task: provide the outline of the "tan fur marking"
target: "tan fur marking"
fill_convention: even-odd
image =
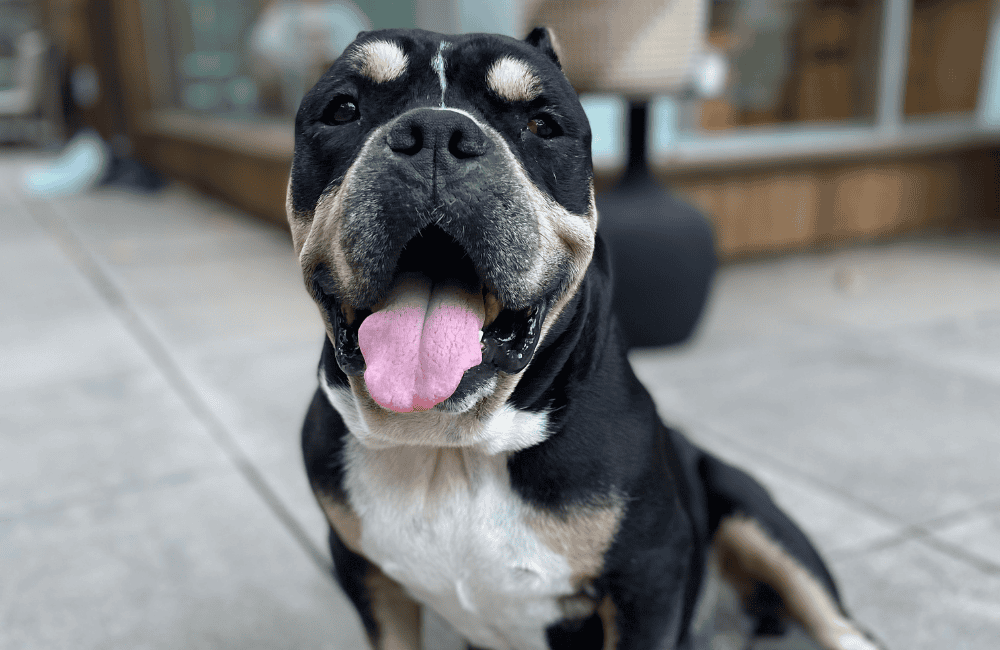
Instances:
[[[582,593],[578,593],[568,596],[564,596],[559,599],[559,605],[564,617],[571,620],[580,620],[585,619],[593,614],[596,610],[597,604],[594,599]]]
[[[349,506],[318,490],[314,490],[317,499],[328,521],[333,528],[344,545],[352,551],[358,554],[362,553],[360,544],[361,534],[361,523],[359,518]]]
[[[388,494],[423,495],[427,515],[431,516],[435,506],[459,489],[471,489],[471,478],[466,463],[466,450],[459,448],[431,448],[420,446],[401,446],[388,449],[367,449],[358,441],[351,439],[348,443],[351,457],[357,462],[364,457],[364,467],[358,470],[378,474]],[[494,462],[500,464],[505,463],[505,458],[497,457]]]
[[[301,246],[307,235],[313,216],[312,212],[303,214],[294,210],[292,192],[292,180],[290,176],[286,193],[286,214],[292,235],[293,243],[297,256],[301,251]]]
[[[343,226],[343,194],[342,185],[325,194],[318,201],[311,220],[297,230],[293,225],[293,239],[303,273],[303,280],[311,293],[311,276],[319,264],[325,264],[342,291],[346,280],[352,276],[352,271],[348,263],[344,249],[340,244],[340,233]],[[321,307],[319,310],[332,341],[333,339],[332,323],[328,322],[328,315]]]
[[[602,623],[604,631],[604,642],[602,650],[614,650],[618,647],[619,639],[616,622],[617,610],[609,595],[606,596],[598,606],[597,611],[599,617]]]
[[[420,650],[421,617],[419,604],[408,596],[403,587],[388,577],[374,565],[370,565],[365,581],[369,593],[372,615],[379,627],[378,637],[372,641],[377,650]]]
[[[353,272],[347,260],[345,252],[340,243],[340,235],[343,224],[343,194],[339,188],[321,197],[316,207],[314,219],[316,224],[308,236],[320,235],[320,242],[328,242],[329,250],[335,269],[331,269],[337,274],[338,279],[351,277]]]
[[[542,93],[542,85],[540,80],[526,63],[508,56],[504,56],[493,63],[487,71],[487,86],[503,99],[516,102],[524,102],[534,100]]]
[[[340,240],[345,218],[344,200],[347,188],[362,185],[367,181],[359,177],[356,160],[339,185],[328,188],[318,201],[310,219],[300,229],[292,228],[294,244],[307,288],[311,288],[311,276],[319,264],[324,264],[331,273],[340,295],[350,302],[352,282],[355,278]],[[381,139],[388,128],[386,124],[371,133],[357,159],[363,158]],[[320,309],[329,334],[333,336],[332,327],[324,310]]]
[[[875,647],[864,641],[864,635],[849,622],[831,596],[815,577],[761,528],[757,522],[747,517],[730,517],[721,522],[716,542],[723,557],[724,577],[734,583],[738,591],[744,594],[748,591],[747,576],[766,583],[780,594],[788,611],[825,650],[846,650],[854,648]],[[734,573],[725,555],[733,554],[739,565]]]
[[[374,40],[362,44],[353,55],[356,67],[359,73],[378,83],[384,83],[399,78],[405,71],[408,65],[408,57],[400,45],[394,42],[382,40]]]
[[[483,327],[484,328],[488,327],[495,320],[502,308],[496,296],[490,292],[487,292],[484,297],[485,317]]]
[[[617,532],[623,513],[623,506],[619,503],[606,507],[573,507],[568,513],[561,515],[535,509],[526,518],[526,522],[534,531],[542,542],[553,551],[566,557],[572,573],[572,582],[575,589],[580,589],[587,582],[600,574],[605,553],[610,546]]]

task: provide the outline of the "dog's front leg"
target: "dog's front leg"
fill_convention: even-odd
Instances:
[[[358,611],[372,645],[377,650],[420,650],[420,629],[421,613],[419,604],[407,595],[402,586],[387,576],[375,565],[345,545],[332,527],[330,533],[330,544],[334,565],[335,577]]]

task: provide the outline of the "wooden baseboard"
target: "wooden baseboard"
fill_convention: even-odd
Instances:
[[[783,252],[817,246],[839,245],[895,236],[924,229],[945,228],[1000,219],[1000,168],[997,153],[985,150],[943,156],[777,168],[765,170],[720,171],[711,174],[666,176],[663,180],[681,196],[704,212],[715,226],[720,257],[727,259]]]

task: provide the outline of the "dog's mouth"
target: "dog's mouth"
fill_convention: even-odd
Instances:
[[[382,300],[368,308],[357,308],[343,303],[331,309],[337,362],[346,375],[363,376],[370,396],[382,407],[398,412],[427,410],[441,403],[461,401],[498,371],[510,374],[519,372],[529,363],[539,341],[543,321],[548,311],[549,301],[543,298],[523,309],[509,309],[502,304],[495,290],[487,286],[468,253],[457,241],[437,226],[428,226],[409,241],[401,252],[392,280]]]

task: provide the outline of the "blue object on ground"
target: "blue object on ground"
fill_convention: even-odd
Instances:
[[[107,171],[112,156],[108,146],[94,131],[86,130],[77,134],[67,145],[63,153],[54,161],[48,165],[27,171],[23,177],[23,185],[29,193],[38,196],[52,197],[76,194],[94,187],[103,179]]]

